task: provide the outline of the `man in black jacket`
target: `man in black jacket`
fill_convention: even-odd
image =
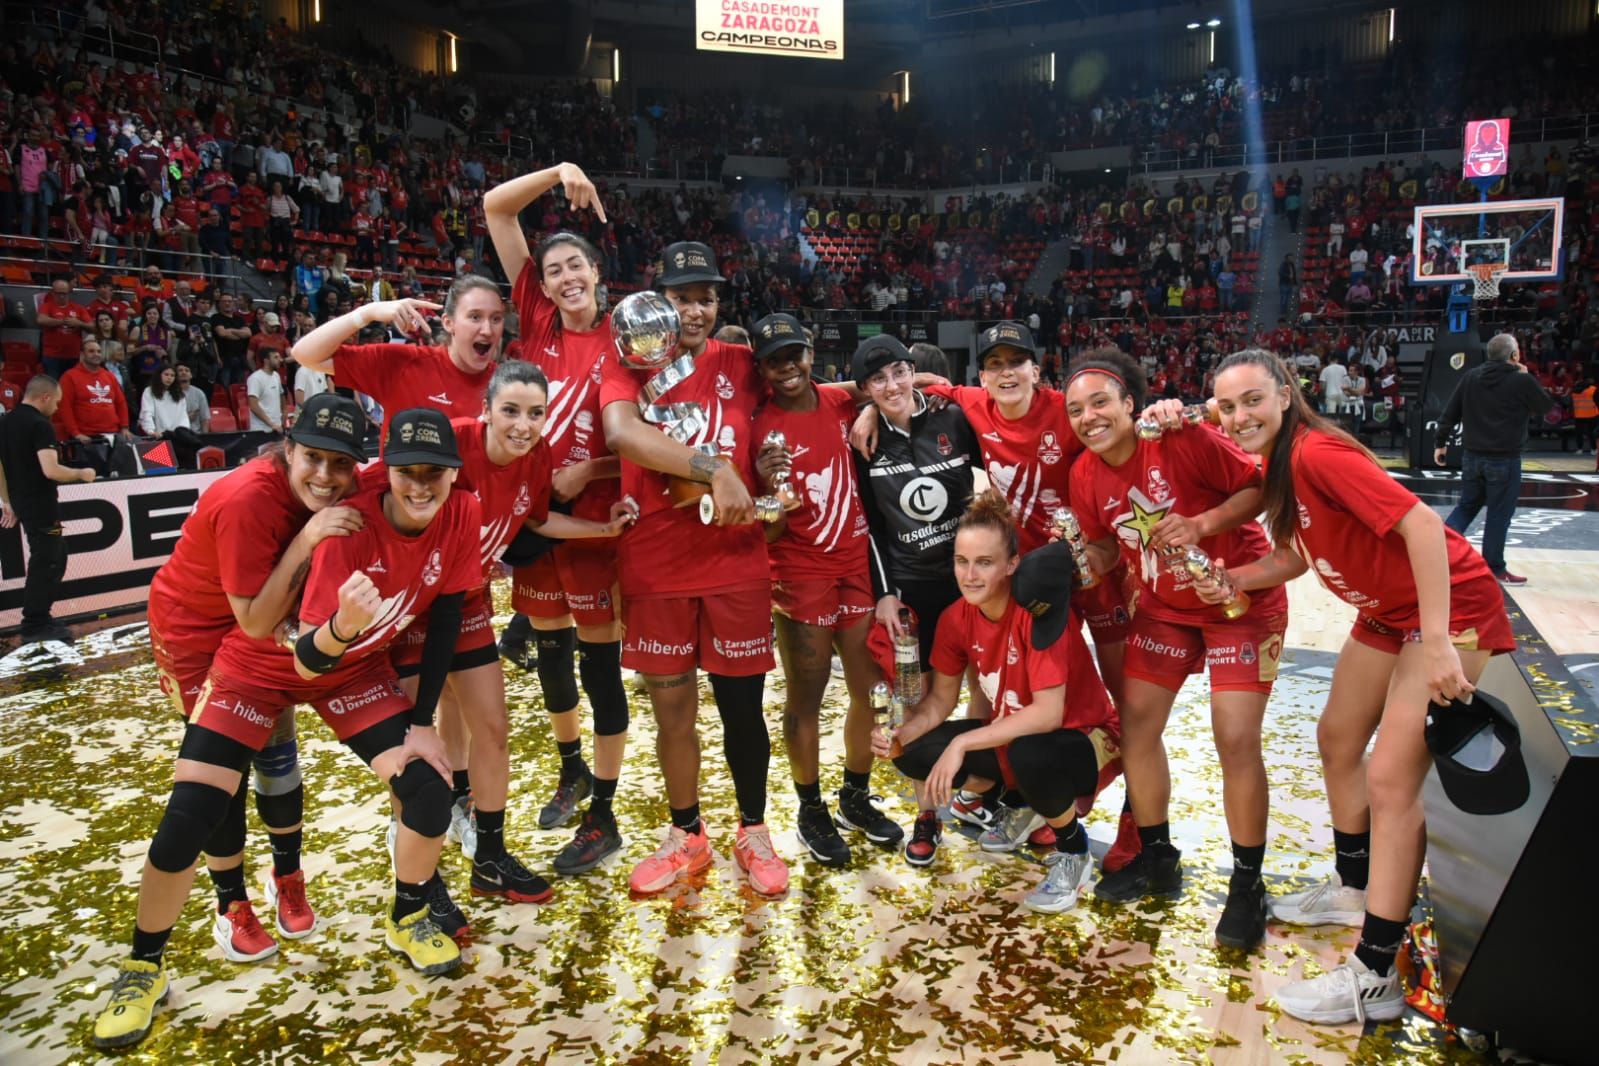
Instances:
[[[1548,412],[1554,401],[1519,361],[1519,345],[1512,334],[1497,334],[1486,344],[1486,362],[1464,374],[1438,423],[1434,459],[1440,465],[1444,465],[1447,443],[1457,425],[1463,425],[1462,495],[1445,524],[1463,535],[1485,504],[1487,508],[1481,555],[1499,580],[1508,585],[1524,585],[1526,578],[1507,571],[1504,554],[1507,530],[1517,504],[1521,475],[1520,453],[1527,437],[1528,418]]]

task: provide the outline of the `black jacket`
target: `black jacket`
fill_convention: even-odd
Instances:
[[[1527,436],[1528,418],[1548,412],[1554,401],[1532,375],[1511,362],[1487,361],[1463,375],[1438,422],[1436,447],[1446,447],[1457,423],[1463,425],[1463,448],[1475,454],[1493,456],[1519,456]]]
[[[982,464],[976,436],[962,411],[953,404],[933,414],[927,411],[924,400],[918,397],[919,411],[912,417],[908,436],[879,416],[877,449],[870,461],[855,456],[861,492],[871,533],[871,566],[874,597],[897,590],[901,581],[951,581],[954,529],[973,492],[973,471]]]

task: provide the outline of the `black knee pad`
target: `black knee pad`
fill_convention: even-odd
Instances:
[[[230,799],[226,814],[221,823],[215,827],[202,849],[205,854],[215,857],[225,857],[237,854],[243,850],[246,833],[246,790],[242,782],[240,787]]]
[[[575,709],[580,701],[575,671],[576,628],[570,627],[561,630],[536,632],[537,670],[547,710],[551,713],[562,713]]]
[[[303,821],[304,803],[304,795],[303,786],[297,785],[287,792],[269,794],[260,792],[256,792],[256,808],[262,823],[270,829],[291,829]]]
[[[408,828],[422,836],[432,838],[443,836],[450,824],[451,810],[451,792],[449,786],[431,765],[419,759],[409,763],[402,772],[391,779],[390,785],[401,805],[400,821]]]
[[[598,643],[578,641],[580,653],[579,672],[583,688],[593,710],[594,732],[596,736],[612,736],[626,733],[629,727],[629,711],[625,688],[622,682],[620,660],[620,641]]]
[[[233,797],[222,789],[196,782],[179,781],[174,785],[168,804],[150,846],[148,858],[154,868],[165,873],[180,873],[190,868],[196,861],[215,831],[225,821]]]

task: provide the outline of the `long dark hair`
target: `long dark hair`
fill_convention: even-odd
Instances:
[[[1298,386],[1297,376],[1279,356],[1265,349],[1253,348],[1234,352],[1221,361],[1215,372],[1217,378],[1229,369],[1240,366],[1253,366],[1265,371],[1276,387],[1286,389],[1289,399],[1280,430],[1265,465],[1263,492],[1267,530],[1274,544],[1281,546],[1289,544],[1297,524],[1298,503],[1292,475],[1292,454],[1306,432],[1314,431],[1338,438],[1359,451],[1380,468],[1377,458],[1357,440],[1333,422],[1312,409]]]
[[[603,261],[598,250],[588,239],[569,231],[558,231],[547,236],[538,244],[533,261],[538,274],[538,281],[541,285],[545,260],[550,251],[561,245],[569,245],[576,248],[590,264],[596,275],[596,315],[594,326],[604,319],[607,309],[604,304],[603,289]],[[557,315],[556,327],[560,329],[560,321]]]

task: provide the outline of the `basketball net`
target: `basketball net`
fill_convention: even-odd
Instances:
[[[1475,278],[1475,300],[1482,301],[1493,299],[1499,295],[1500,282],[1508,270],[1508,264],[1500,262],[1467,265],[1466,270]]]

